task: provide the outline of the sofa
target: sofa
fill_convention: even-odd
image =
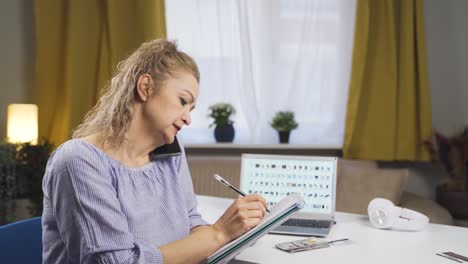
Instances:
[[[396,205],[418,211],[428,216],[431,223],[453,225],[454,221],[449,212],[434,201],[406,191],[405,189],[409,176],[409,169],[380,168],[376,161],[352,160],[340,159],[338,165],[336,211],[367,215],[367,207],[369,203],[373,198],[378,197],[389,199]],[[212,179],[212,174],[217,173],[233,184],[238,186],[240,181],[240,172],[241,162],[240,157],[228,156],[188,156],[187,158],[196,194],[231,198],[235,198],[239,195],[227,188],[222,187],[219,183]]]

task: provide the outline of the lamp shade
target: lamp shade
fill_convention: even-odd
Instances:
[[[30,142],[33,144],[37,144],[38,134],[38,107],[33,104],[8,104],[7,125],[7,140],[12,143],[21,143]]]

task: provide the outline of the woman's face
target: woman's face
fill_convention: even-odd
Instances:
[[[154,90],[154,81],[151,80],[152,85],[150,87],[147,100],[144,105],[142,113],[145,124],[148,124],[149,133],[154,135],[157,141],[161,141],[165,144],[169,144],[173,142],[176,134],[185,125],[190,125],[191,121],[190,112],[194,109],[198,96],[199,89],[197,80],[192,74],[185,72],[179,72],[175,77],[171,77]]]

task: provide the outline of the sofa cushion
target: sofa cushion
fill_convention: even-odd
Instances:
[[[418,195],[408,192],[404,192],[401,199],[399,206],[402,207],[417,211],[429,217],[429,222],[439,224],[453,225],[454,221],[451,215],[448,210],[444,208],[432,200],[418,196]]]
[[[408,179],[408,169],[384,169],[378,168],[375,161],[347,160],[340,160],[337,181],[337,211],[350,212],[350,213],[367,214],[367,206],[372,199],[379,197],[390,200],[395,204],[399,204],[401,195]]]
[[[239,196],[237,193],[228,188],[223,187],[220,183],[213,179],[213,174],[217,173],[235,186],[239,186],[240,180],[240,176],[241,162],[240,157],[231,158],[225,157],[208,157],[186,157],[192,178],[195,193],[201,195],[205,195],[230,198],[238,198]]]

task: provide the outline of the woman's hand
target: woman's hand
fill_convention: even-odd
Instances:
[[[266,213],[267,204],[265,199],[261,196],[257,194],[251,194],[237,199],[225,212],[217,221],[213,226],[220,236],[219,239],[225,243],[227,243],[241,235],[257,225],[262,220]]]

